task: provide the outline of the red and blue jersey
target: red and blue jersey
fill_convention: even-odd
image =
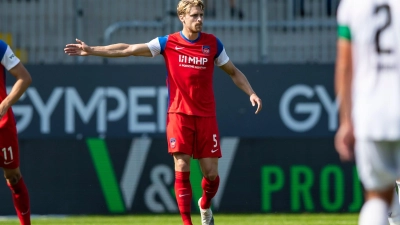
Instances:
[[[11,49],[4,41],[0,40],[0,61],[1,59],[0,68],[0,102],[1,102],[7,97],[6,84],[6,70],[9,70],[16,66],[20,61],[15,55],[12,51]],[[15,124],[15,120],[11,107],[10,107],[7,112],[0,121],[0,129],[6,128],[9,127],[15,127],[16,123]]]
[[[220,40],[211,34],[201,32],[196,40],[190,40],[185,37],[182,32],[177,32],[167,36],[155,38],[147,44],[154,57],[160,54],[164,56],[168,73],[166,81],[169,93],[168,113],[182,113],[188,115],[192,115],[205,117],[212,116],[216,116],[215,101],[213,87],[213,77],[214,65],[221,66],[227,63],[230,60],[226,53],[223,45]]]

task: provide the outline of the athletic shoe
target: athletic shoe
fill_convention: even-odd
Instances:
[[[200,210],[201,218],[202,225],[214,225],[214,221],[213,214],[211,210],[211,208],[206,209],[202,209],[200,205],[202,197],[198,201],[198,205]]]

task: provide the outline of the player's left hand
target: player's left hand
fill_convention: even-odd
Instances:
[[[255,113],[256,114],[257,114],[261,111],[262,107],[262,102],[260,98],[254,93],[250,96],[250,101],[253,107],[254,106],[257,104],[257,109]]]
[[[355,140],[352,126],[349,122],[345,123],[345,122],[341,124],[335,136],[335,146],[336,150],[339,154],[341,160],[344,161],[350,161],[354,159],[354,150]]]

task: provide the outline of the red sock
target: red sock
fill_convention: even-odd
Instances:
[[[17,215],[20,221],[21,225],[29,225],[31,224],[30,219],[30,207],[29,196],[27,188],[22,178],[14,185],[10,185],[12,184],[7,183],[12,192],[12,197],[15,209],[16,209]]]
[[[202,182],[202,186],[203,190],[202,199],[200,205],[202,209],[206,209],[210,208],[212,199],[216,194],[219,186],[219,182],[220,180],[218,175],[215,180],[212,181],[207,179],[204,177],[203,176]]]
[[[192,194],[192,190],[189,177],[190,177],[190,172],[181,172],[175,171],[175,192],[179,210],[182,218],[183,222],[184,225],[192,225],[191,216],[191,208]]]

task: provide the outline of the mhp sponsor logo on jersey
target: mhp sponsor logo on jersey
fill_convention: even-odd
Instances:
[[[179,55],[179,65],[180,67],[191,68],[196,69],[203,70],[207,68],[208,67],[204,66],[208,61],[208,59],[204,57],[194,57],[183,55]]]
[[[338,103],[336,99],[331,97],[323,85],[315,85],[314,87],[303,84],[297,84],[288,88],[282,95],[279,105],[279,109],[280,117],[286,127],[295,132],[306,132],[311,130],[317,126],[317,124],[321,123],[321,118],[325,112],[327,116],[328,123],[323,125],[324,129],[326,127],[328,131],[333,132],[338,128]]]
[[[152,139],[145,136],[132,140],[125,162],[123,167],[120,181],[118,182],[117,177],[119,177],[112,162],[112,150],[107,146],[107,142],[102,139],[87,139],[87,145],[89,149],[109,212],[114,213],[122,213],[132,211],[136,204],[142,206],[142,200],[147,209],[140,208],[141,211],[148,211],[156,213],[178,212],[174,191],[174,165],[157,162],[157,159],[150,156],[159,155],[161,150],[152,146]],[[220,183],[218,192],[213,199],[213,208],[218,209],[225,191],[227,182],[235,155],[239,144],[239,138],[235,137],[223,137],[221,140],[221,147],[224,151],[224,156],[219,161],[219,167]],[[190,178],[193,192],[193,206],[202,195],[201,182],[202,174],[197,160],[191,160],[191,174]],[[167,162],[173,162],[173,158],[166,153],[162,160],[171,160]],[[141,202],[135,204],[138,200]]]
[[[183,55],[179,55],[179,62],[182,63],[186,63],[194,65],[204,65],[208,62],[208,58],[204,57],[194,57]]]
[[[42,135],[57,136],[84,136],[111,135],[122,136],[128,134],[137,134],[146,133],[150,134],[159,133],[165,133],[168,92],[166,87],[146,86],[139,87],[128,87],[126,90],[118,87],[97,87],[91,90],[79,90],[74,87],[54,87],[47,95],[40,92],[41,90],[34,87],[28,88],[26,92],[12,108],[17,119],[17,125],[18,133],[38,136]],[[11,87],[6,87],[9,92]]]

